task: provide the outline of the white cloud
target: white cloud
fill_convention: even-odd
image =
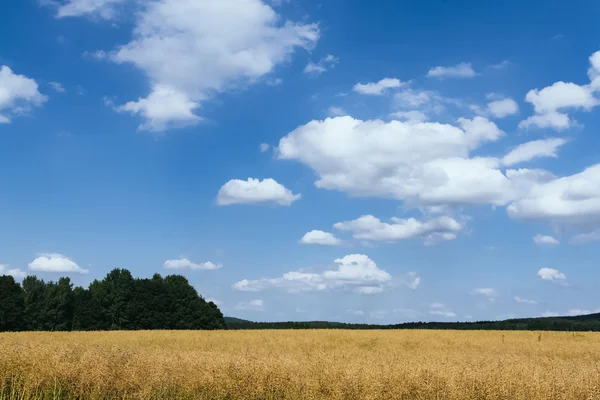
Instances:
[[[331,106],[328,110],[328,115],[331,117],[335,117],[340,116],[347,115],[346,111],[341,107]]]
[[[409,111],[399,111],[389,114],[392,118],[405,121],[416,123],[420,122],[424,122],[428,120],[427,116],[424,112],[416,110]]]
[[[379,286],[362,286],[354,289],[354,292],[361,294],[368,294],[366,295],[374,294],[378,294],[383,292],[383,288]]]
[[[265,153],[263,152],[267,152],[270,148],[270,145],[266,143],[261,143],[259,147],[260,152]]]
[[[5,65],[0,67],[0,123],[11,123],[11,115],[17,115],[26,111],[33,106],[39,106],[47,100],[47,97],[41,94],[38,89],[38,85],[35,80],[22,75],[15,74],[8,66]]]
[[[364,84],[360,83],[355,84],[353,90],[358,93],[365,95],[382,95],[386,90],[400,87],[404,84],[398,79],[394,78],[384,78],[377,82],[372,82]]]
[[[454,240],[457,232],[461,231],[464,227],[458,222],[452,218],[447,216],[443,216],[425,221],[420,221],[414,218],[402,219],[395,217],[391,219],[392,224],[386,223],[371,215],[364,215],[355,220],[335,223],[334,228],[339,230],[352,232],[354,238],[363,240],[382,241],[390,242],[418,238],[432,242],[436,239],[447,240]]]
[[[600,229],[591,232],[578,234],[572,238],[570,242],[574,244],[585,244],[593,242],[600,241]]]
[[[590,66],[588,70],[588,76],[590,79],[590,85],[580,85],[570,82],[559,81],[541,90],[535,89],[530,90],[526,96],[526,101],[532,104],[536,114],[519,123],[519,127],[524,128],[528,128],[534,126],[541,128],[553,128],[559,130],[568,128],[576,124],[564,111],[566,109],[582,109],[588,111],[600,104],[600,99],[594,95],[594,92],[600,90],[600,79],[598,79],[599,68],[598,63],[599,56],[597,51],[589,58]]]
[[[263,300],[259,299],[255,299],[247,302],[242,302],[238,303],[235,307],[235,309],[240,310],[261,311],[265,310],[264,309],[264,304]]]
[[[506,68],[511,65],[511,62],[507,60],[503,60],[502,62],[495,64],[489,66],[490,68],[499,70],[502,69]]]
[[[505,99],[493,101],[488,103],[487,108],[490,114],[497,118],[501,118],[518,113],[518,104],[514,100],[509,98],[505,98]]]
[[[364,311],[360,310],[347,309],[346,312],[347,313],[359,316],[363,316],[364,315]]]
[[[23,271],[22,270],[17,268],[12,268],[11,270],[8,265],[0,264],[0,276],[5,275],[11,276],[17,280],[20,279],[24,278],[27,276],[27,272]]]
[[[524,298],[518,297],[520,296],[515,296],[514,299],[516,302],[521,303],[534,305],[537,304],[537,301]]]
[[[206,298],[205,301],[208,302],[212,302],[216,305],[219,306],[223,304],[223,301],[213,298]]]
[[[66,91],[66,89],[58,82],[48,82],[48,83],[56,92],[61,93],[65,93]]]
[[[497,293],[494,289],[490,288],[477,288],[479,289],[475,289],[472,293],[476,295],[481,295],[487,297],[491,301],[493,301],[496,296],[497,298]]]
[[[560,138],[551,138],[549,139],[545,139],[532,141],[525,143],[519,145],[504,157],[502,161],[504,165],[510,166],[516,164],[532,160],[532,159],[542,157],[548,157],[557,158],[557,149],[567,143],[567,140]]]
[[[338,238],[335,237],[332,233],[326,232],[319,230],[313,230],[308,232],[301,238],[300,243],[303,244],[328,245],[333,246],[342,244],[342,241]]]
[[[319,39],[318,24],[295,23],[284,19],[262,0],[236,0],[235,4],[224,1],[202,0],[157,0],[147,3],[137,15],[132,40],[111,52],[109,58],[116,63],[131,63],[144,72],[150,80],[151,92],[147,97],[129,102],[116,109],[140,115],[144,121],[140,126],[141,130],[160,131],[173,127],[196,123],[202,119],[195,113],[201,104],[217,93],[239,88],[257,81],[274,70],[276,66],[287,61],[297,48],[311,49]]]
[[[534,242],[535,243],[539,245],[559,245],[560,241],[551,236],[541,235],[542,234],[537,234],[532,238]]]
[[[246,204],[269,203],[274,203],[284,206],[288,206],[301,197],[301,194],[294,194],[288,189],[273,179],[269,178],[261,180],[249,177],[247,181],[237,179],[233,179],[224,184],[219,191],[217,201],[219,205]]]
[[[318,177],[315,184],[319,188],[342,191],[352,195],[391,198],[408,201],[412,204],[431,205],[491,204],[504,205],[514,196],[512,184],[498,168],[498,159],[469,156],[470,151],[487,142],[496,140],[504,134],[495,124],[482,117],[476,117],[471,120],[462,118],[458,120],[459,127],[447,124],[433,123],[416,124],[398,121],[385,122],[380,120],[363,121],[347,116],[310,122],[297,128],[279,141],[277,158],[300,161],[314,170]]]
[[[566,275],[555,269],[549,268],[542,268],[538,271],[537,275],[543,280],[548,280],[552,281],[559,280],[565,280],[567,279]]]
[[[549,311],[545,311],[547,312],[542,313],[542,317],[556,317],[560,316],[560,314],[555,312]]]
[[[476,74],[472,67],[471,63],[461,63],[454,66],[439,66],[433,67],[428,71],[427,76],[429,77],[442,78],[446,77],[451,78],[467,78],[476,76]]]
[[[186,258],[181,258],[174,260],[168,260],[164,262],[164,268],[171,269],[181,269],[204,270],[213,270],[218,269],[222,267],[219,263],[218,265],[211,262],[195,263]]]
[[[80,267],[71,259],[63,255],[55,253],[43,253],[27,265],[31,271],[47,272],[78,273],[84,274],[89,272],[89,271]]]
[[[416,289],[420,282],[420,278],[415,272],[410,272],[400,277],[394,278],[387,272],[377,267],[376,263],[367,256],[360,254],[352,254],[335,260],[336,268],[318,272],[293,271],[284,273],[281,277],[252,280],[244,279],[234,284],[233,288],[242,291],[256,292],[272,288],[284,290],[291,293],[318,291],[343,290],[353,290],[358,291],[365,290],[369,291],[377,289],[357,289],[361,287],[379,287],[383,289],[390,287],[403,286]]]
[[[561,224],[573,226],[592,227],[600,227],[600,163],[588,168],[577,174],[556,179],[546,178],[532,182],[531,186],[525,194],[508,206],[507,210],[510,218],[529,219],[539,219],[548,220],[556,224]]]
[[[112,19],[115,15],[115,6],[120,3],[122,3],[126,0],[67,0],[62,2],[59,6],[56,14],[57,18],[72,17],[76,17],[90,15],[97,16],[103,19]]]
[[[434,315],[436,315],[446,317],[456,317],[457,315],[444,304],[436,302],[429,305],[429,314]]]
[[[316,63],[310,61],[306,66],[303,71],[306,74],[314,76],[318,76],[327,71],[335,67],[335,65],[339,63],[339,59],[330,54],[320,60]]]

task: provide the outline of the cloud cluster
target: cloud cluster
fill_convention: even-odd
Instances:
[[[5,123],[10,123],[13,115],[22,114],[34,106],[39,106],[47,100],[47,97],[39,92],[36,81],[23,75],[16,74],[7,66],[5,65],[0,67],[0,124]]]
[[[281,289],[291,293],[350,289],[362,294],[373,294],[380,293],[387,287],[393,287],[399,285],[407,286],[414,289],[420,284],[420,277],[413,272],[407,274],[403,277],[394,279],[389,273],[377,267],[376,263],[367,256],[362,254],[351,254],[334,261],[336,269],[326,270],[322,272],[315,272],[293,271],[285,273],[280,277],[252,280],[244,279],[232,285],[236,290],[256,292],[272,288]]]
[[[306,74],[313,76],[318,76],[327,71],[335,67],[335,65],[339,63],[339,59],[330,54],[325,57],[321,59],[316,63],[310,61],[306,66],[303,71]]]
[[[260,0],[236,0],[234,7],[230,2],[206,0],[157,0],[145,3],[138,14],[131,41],[109,53],[108,58],[117,64],[129,63],[143,71],[150,81],[151,90],[149,94],[115,108],[119,111],[139,115],[143,120],[139,128],[143,130],[157,131],[196,123],[202,119],[197,113],[202,103],[215,94],[252,83],[273,71],[276,66],[288,60],[297,48],[311,49],[319,39],[319,27],[315,24],[286,21],[267,4]],[[94,2],[79,0],[71,2],[58,13],[77,15],[111,9],[111,1]]]
[[[20,269],[16,268],[10,268],[8,265],[0,264],[0,276],[5,275],[11,276],[17,280],[19,280],[26,277],[27,275],[28,274],[24,271]]]
[[[340,245],[344,242],[335,236],[331,233],[318,230],[313,230],[308,232],[301,238],[300,243],[303,244],[326,245],[333,246]]]
[[[555,269],[549,268],[542,268],[538,271],[537,275],[543,280],[554,281],[563,281],[567,279],[566,275]]]
[[[365,95],[382,95],[386,90],[391,89],[398,88],[404,84],[398,79],[394,78],[384,78],[379,81],[367,83],[366,84],[358,83],[354,86],[353,90],[358,93]]]

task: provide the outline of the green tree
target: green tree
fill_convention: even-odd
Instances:
[[[15,331],[24,330],[23,322],[24,300],[24,294],[21,287],[12,276],[0,276],[0,331]]]

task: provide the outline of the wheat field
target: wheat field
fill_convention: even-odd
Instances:
[[[367,331],[312,330],[308,331],[141,331],[134,332],[0,333],[0,399],[328,399],[600,399],[600,333],[466,331]]]

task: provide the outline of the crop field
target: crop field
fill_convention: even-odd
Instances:
[[[470,331],[367,331],[312,330],[308,331],[135,331],[43,333],[0,333],[0,399],[321,399],[600,399],[600,333]]]

